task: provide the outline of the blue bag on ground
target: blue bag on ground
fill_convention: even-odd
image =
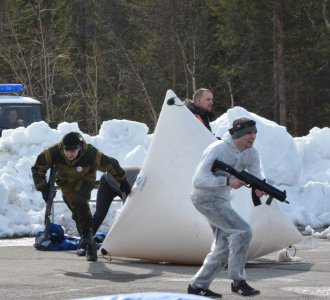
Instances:
[[[44,239],[41,243],[39,238],[45,233],[42,231],[37,232],[35,240],[34,246],[37,250],[46,251],[50,251],[73,250],[77,250],[79,246],[80,238],[76,237],[70,237],[66,235],[63,228],[59,225],[54,223],[50,223],[49,234],[49,239],[47,240]],[[97,232],[94,237],[97,244],[97,248],[99,249],[101,245],[105,238],[105,234]]]

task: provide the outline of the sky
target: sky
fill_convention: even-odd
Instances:
[[[26,128],[22,127],[3,131],[0,141],[0,238],[29,236],[33,236],[44,228],[44,221],[45,203],[42,198],[41,193],[35,190],[32,179],[31,168],[35,161],[38,154],[48,147],[58,142],[67,132],[76,131],[81,132],[85,140],[107,155],[116,158],[122,166],[132,166],[141,167],[153,136],[146,124],[127,120],[114,120],[104,121],[97,136],[90,136],[81,131],[77,123],[60,123],[57,129],[52,129],[44,122],[34,123]],[[289,205],[281,204],[280,207],[294,224],[301,226],[311,233],[317,228],[327,228],[330,224],[330,131],[329,127],[321,128],[312,128],[307,136],[299,137],[293,137],[287,132],[286,128],[255,114],[251,113],[257,124],[258,131],[255,146],[259,151],[263,168],[268,182],[281,190],[286,190]],[[76,230],[69,211],[64,203],[54,203],[54,222],[63,226],[67,235],[76,235]],[[221,137],[227,132],[230,125],[228,121],[228,114],[240,116],[246,113],[245,109],[236,107],[229,110],[211,123],[212,130],[216,135]],[[107,233],[122,203],[118,201],[113,203],[105,221],[99,230]],[[330,238],[330,230],[324,230],[324,237]],[[59,190],[56,195],[56,200],[60,201],[61,194]],[[95,210],[95,203],[91,201],[91,211]],[[94,200],[97,193],[93,193]]]

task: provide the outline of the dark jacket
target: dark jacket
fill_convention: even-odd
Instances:
[[[75,191],[79,190],[86,185],[92,189],[95,183],[97,170],[104,172],[110,172],[119,183],[126,179],[124,170],[120,166],[117,160],[107,156],[100,152],[93,146],[83,141],[82,148],[77,158],[72,161],[67,160],[64,155],[63,147],[61,142],[45,150],[38,156],[34,165],[32,168],[32,174],[36,189],[39,191],[43,190],[47,186],[46,176],[47,170],[53,165],[55,165],[56,171],[56,180],[57,184],[62,190],[66,191],[70,190]]]
[[[212,132],[210,125],[210,120],[213,116],[214,114],[211,112],[206,112],[195,105],[194,102],[190,101],[186,101],[186,105],[189,110],[193,113],[210,132]]]

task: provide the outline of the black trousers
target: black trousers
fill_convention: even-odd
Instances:
[[[96,203],[96,209],[94,214],[92,218],[93,224],[92,226],[93,230],[94,235],[101,225],[105,218],[109,210],[111,204],[113,200],[116,196],[122,197],[122,192],[121,194],[119,183],[108,173],[106,173],[101,176],[100,180],[100,184],[98,189]],[[140,170],[139,168],[135,167],[126,167],[124,169],[126,174],[126,178],[129,183],[132,187],[136,179]]]
[[[100,183],[97,194],[96,205],[96,209],[94,214],[92,218],[92,222],[93,234],[95,234],[101,225],[105,218],[109,210],[111,204],[113,200],[118,194],[112,191],[106,181],[104,177],[104,174],[100,179]]]

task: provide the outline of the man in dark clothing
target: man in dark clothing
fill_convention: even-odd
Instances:
[[[101,176],[100,180],[100,184],[98,189],[96,203],[96,209],[93,215],[93,233],[95,234],[103,222],[107,214],[113,199],[117,196],[121,198],[124,203],[127,195],[120,190],[120,186],[119,184],[110,173],[107,172]],[[132,186],[141,168],[133,167],[124,167],[125,172],[128,183]]]
[[[213,116],[212,110],[213,102],[213,95],[211,91],[207,89],[203,88],[197,89],[193,96],[193,101],[187,101],[186,104],[187,107],[208,130],[212,132],[211,129],[210,124],[210,120]]]
[[[92,223],[93,234],[95,235],[105,218],[115,197],[120,197],[124,203],[128,195],[128,194],[121,190],[118,181],[114,178],[110,172],[106,172],[101,176],[100,181],[99,187],[97,193],[96,204],[96,208],[92,218],[93,225]],[[133,185],[141,168],[133,167],[127,167],[123,168],[126,174],[126,179],[130,186],[134,186]],[[76,255],[81,256],[86,256],[86,248],[84,245],[80,245]]]
[[[47,201],[48,189],[46,178],[47,170],[54,165],[56,170],[56,180],[58,187],[62,190],[63,199],[72,213],[72,218],[76,224],[77,230],[81,238],[81,244],[87,248],[87,261],[97,261],[97,251],[93,236],[92,221],[92,216],[89,205],[91,194],[95,184],[97,170],[104,172],[110,172],[114,178],[118,181],[120,190],[129,195],[132,187],[127,183],[125,172],[121,167],[116,159],[106,156],[91,145],[86,143],[80,134],[76,132],[70,132],[57,144],[43,151],[37,158],[32,170],[33,179],[37,190],[41,192],[44,200]]]

